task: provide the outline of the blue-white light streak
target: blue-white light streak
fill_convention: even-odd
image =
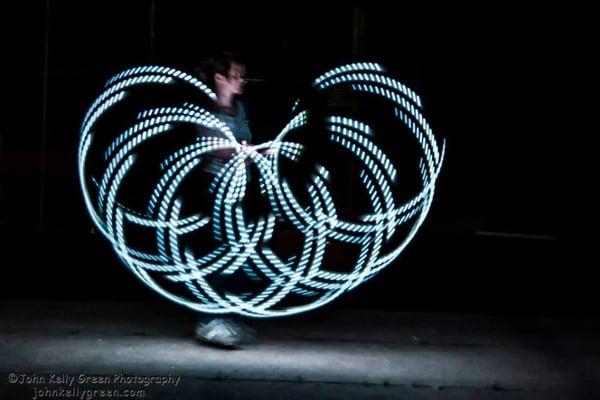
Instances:
[[[80,181],[85,202],[94,223],[129,269],[147,285],[170,300],[200,312],[240,314],[255,317],[272,317],[305,312],[324,305],[373,276],[397,257],[413,238],[430,209],[444,154],[444,146],[440,148],[429,125],[423,116],[421,99],[409,88],[387,75],[383,67],[375,63],[354,63],[335,68],[318,77],[312,84],[314,91],[323,92],[342,85],[356,96],[374,96],[391,105],[396,119],[412,136],[420,149],[420,164],[415,166],[422,189],[407,200],[397,197],[398,167],[386,149],[378,145],[377,137],[407,133],[386,130],[348,115],[328,115],[322,134],[329,144],[361,164],[359,176],[371,209],[358,220],[345,220],[338,211],[331,187],[336,183],[326,163],[317,164],[305,185],[308,204],[302,203],[282,173],[282,163],[295,163],[308,150],[302,139],[286,140],[292,133],[310,125],[310,116],[300,99],[293,104],[293,116],[274,140],[254,146],[242,146],[219,116],[191,102],[141,110],[131,126],[102,140],[106,148],[98,148],[96,135],[103,135],[104,131],[96,131],[97,123],[127,99],[129,92],[139,87],[152,85],[189,86],[213,102],[217,97],[206,85],[186,73],[168,67],[152,66],[131,68],[116,75],[108,81],[104,90],[91,106],[83,120],[78,152]],[[143,210],[130,210],[120,202],[120,192],[131,171],[136,168],[137,157],[154,138],[172,135],[177,128],[185,125],[202,128],[216,134],[200,138],[162,156],[158,176]],[[198,188],[214,199],[212,210],[206,214],[181,215],[186,199],[179,194],[182,186],[209,153],[230,150],[232,155],[208,188]],[[232,274],[241,269],[250,279],[264,281],[263,290],[235,296],[210,285],[207,278],[214,274]],[[257,170],[261,189],[272,212],[251,221],[243,210],[248,184],[248,164]],[[296,255],[282,258],[269,247],[279,223],[289,224],[305,237]],[[325,263],[325,253],[336,241],[358,247],[358,256],[349,272],[332,272]],[[184,237],[198,231],[209,232],[220,245],[206,253],[197,255],[195,248],[184,248]],[[132,225],[154,232],[155,242],[143,250],[128,244],[127,231]],[[185,295],[172,293],[161,286],[156,274],[181,287]],[[283,306],[284,300],[293,293],[307,300],[301,305]],[[104,162],[100,171],[91,176],[90,153]],[[404,235],[392,249],[385,245],[396,237],[405,224]]]

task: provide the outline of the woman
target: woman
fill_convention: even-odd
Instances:
[[[253,138],[249,127],[245,108],[238,97],[243,94],[246,83],[246,68],[244,64],[234,53],[223,53],[212,59],[207,78],[207,83],[212,86],[217,96],[213,111],[216,116],[228,126],[238,143],[248,146]],[[209,344],[226,348],[237,348],[242,342],[247,342],[254,338],[254,331],[240,322],[230,317],[214,317],[208,316],[202,318],[196,327],[195,334],[198,339]],[[211,181],[216,178],[233,154],[230,150],[216,151],[207,157],[204,169]],[[224,285],[225,278],[221,274],[212,282],[219,286]],[[206,135],[206,131],[200,131],[198,135]],[[213,206],[212,202],[209,202],[209,207]]]

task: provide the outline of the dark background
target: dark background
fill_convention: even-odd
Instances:
[[[331,305],[338,307],[548,315],[598,315],[595,273],[598,264],[594,249],[597,236],[592,218],[596,204],[597,162],[592,140],[597,132],[597,122],[586,122],[594,110],[595,82],[591,60],[597,50],[588,11],[573,3],[542,7],[502,2],[481,4],[410,2],[394,5],[377,1],[246,3],[217,2],[137,1],[70,2],[52,0],[3,5],[1,30],[0,219],[0,298],[10,299],[118,300],[163,301],[123,267],[102,238],[94,233],[78,186],[76,155],[81,119],[106,79],[123,68],[151,63],[176,67],[189,71],[221,49],[240,51],[246,57],[250,78],[259,79],[246,88],[256,141],[280,129],[296,89],[336,64],[362,60],[383,62],[394,75],[421,95],[428,118],[438,136],[447,139],[446,160],[429,218],[403,255],[380,275]]]

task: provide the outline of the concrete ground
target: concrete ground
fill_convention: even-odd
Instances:
[[[328,309],[301,316],[281,319],[246,321],[258,331],[257,341],[238,350],[224,350],[208,347],[196,341],[192,334],[197,315],[170,304],[136,304],[49,302],[2,302],[0,306],[0,399],[76,398],[219,399],[503,399],[600,399],[600,321],[581,318],[502,317],[496,316],[415,313]]]

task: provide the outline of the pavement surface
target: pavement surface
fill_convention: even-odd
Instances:
[[[412,313],[327,309],[306,315],[272,320],[246,320],[257,332],[256,341],[236,350],[223,350],[204,345],[192,337],[197,315],[170,304],[45,302],[1,302],[0,307],[0,399],[78,398],[83,399],[119,398],[176,399],[540,399],[600,399],[600,320],[580,318],[518,317],[451,314]]]

